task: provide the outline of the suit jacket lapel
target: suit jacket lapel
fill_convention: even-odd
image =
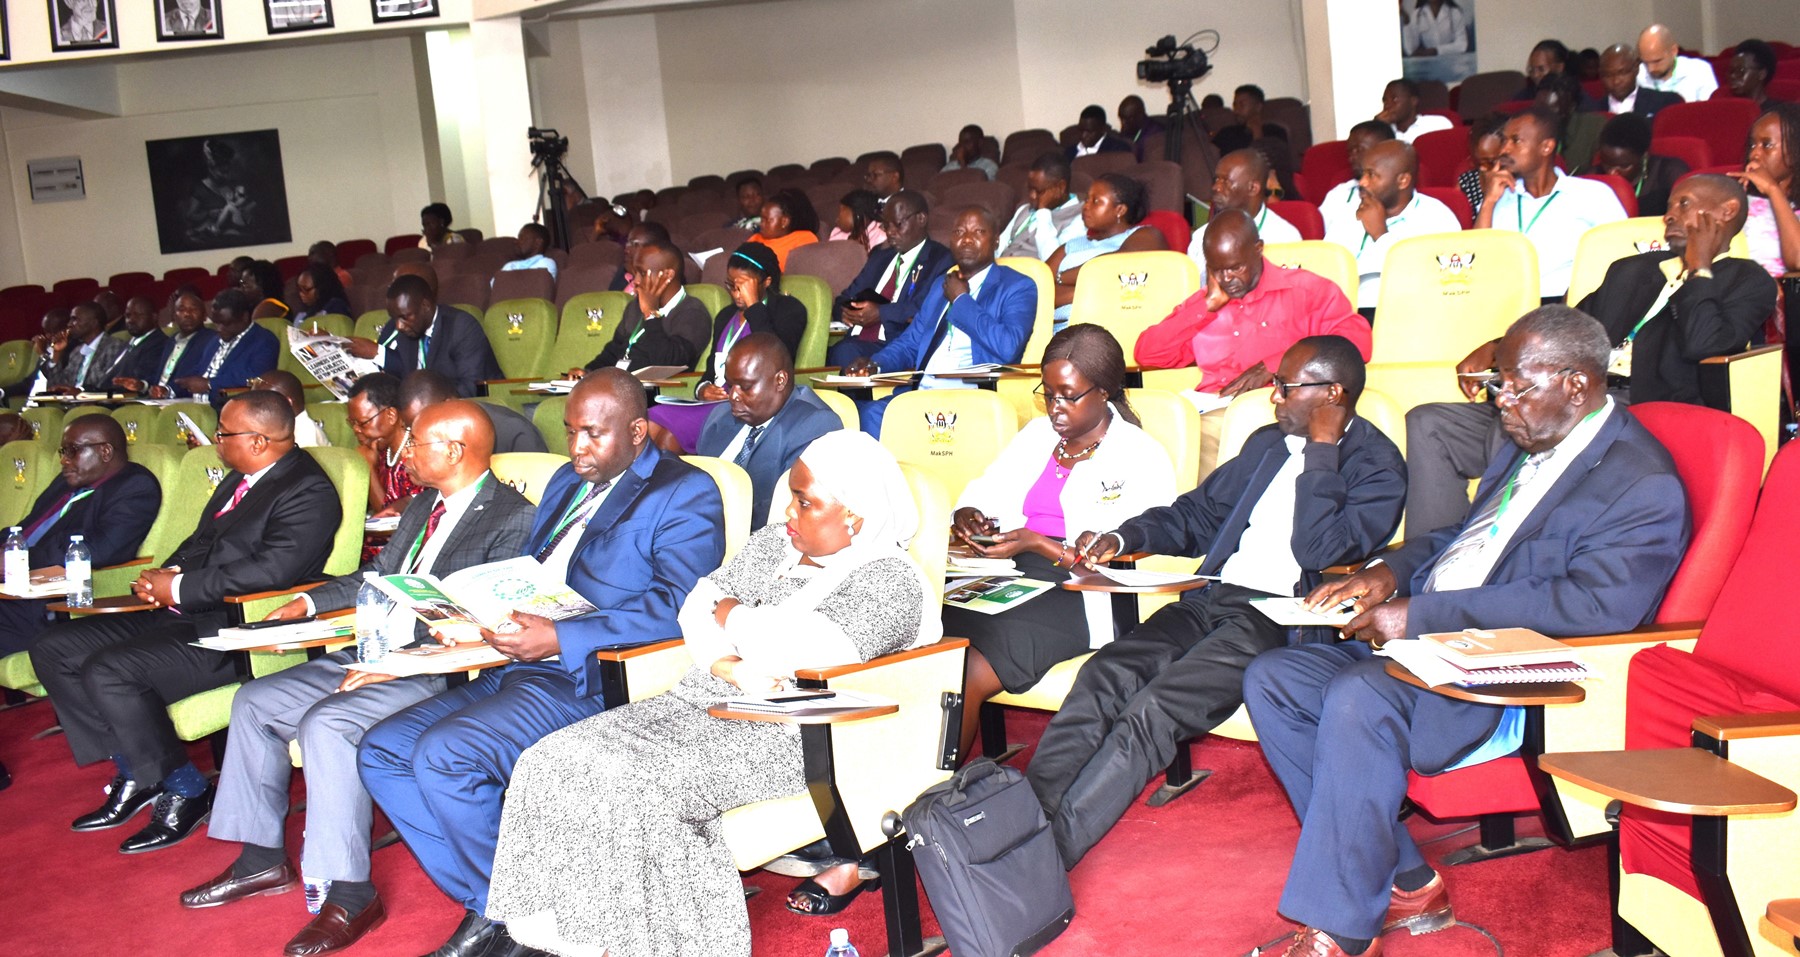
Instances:
[[[1242,534],[1248,524],[1251,512],[1287,459],[1288,453],[1285,441],[1280,441],[1265,451],[1248,483],[1221,527],[1209,549],[1205,567],[1199,571],[1203,574],[1215,574],[1235,550]]]
[[[646,444],[645,448],[627,469],[616,479],[613,487],[586,525],[577,544],[577,550],[584,546],[591,536],[611,528],[647,486],[648,478],[660,459],[662,453],[653,446]]]
[[[1597,466],[1624,428],[1626,412],[1616,404],[1607,420],[1572,464],[1566,468],[1509,539],[1493,568],[1497,571],[1520,543],[1535,538],[1555,509],[1585,480],[1587,473]]]

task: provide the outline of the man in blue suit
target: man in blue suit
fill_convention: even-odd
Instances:
[[[843,429],[843,422],[810,388],[793,384],[793,360],[782,340],[771,332],[761,332],[745,338],[731,349],[724,371],[728,401],[715,406],[706,419],[696,444],[697,453],[733,461],[749,473],[753,489],[752,529],[768,524],[770,504],[776,483],[811,442],[827,432]]]
[[[921,370],[928,373],[968,367],[977,363],[1019,363],[1037,316],[1037,288],[1035,282],[1015,270],[994,263],[999,228],[993,216],[983,207],[968,207],[958,215],[950,246],[956,266],[932,284],[921,306],[917,322],[871,357],[854,359],[843,368],[844,375],[866,375],[882,371]],[[878,438],[888,399],[858,402],[862,430]],[[968,383],[937,378],[927,374],[917,388],[970,388]]]
[[[676,613],[699,577],[719,567],[723,557],[723,513],[720,492],[708,475],[649,444],[645,397],[639,381],[619,369],[601,369],[587,375],[570,395],[565,415],[571,464],[556,472],[544,493],[526,551],[595,606],[597,612],[561,621],[515,613],[516,630],[483,635],[513,663],[397,713],[369,730],[359,749],[359,766],[364,783],[437,885],[468,910],[455,932],[434,954],[446,957],[511,954],[513,946],[503,927],[483,917],[505,788],[519,755],[541,737],[604,710],[596,651],[679,637]]]
[[[185,352],[171,384],[176,395],[206,396],[215,408],[221,408],[226,400],[225,389],[246,387],[251,379],[277,367],[279,354],[286,347],[271,332],[252,321],[253,304],[247,294],[237,289],[226,289],[213,299],[210,310],[215,333],[190,360]]]
[[[1484,475],[1468,520],[1410,541],[1375,566],[1315,590],[1308,598],[1315,609],[1352,601],[1358,614],[1342,629],[1349,640],[1276,649],[1257,658],[1246,674],[1244,696],[1264,750],[1303,825],[1279,911],[1304,926],[1285,953],[1313,957],[1381,954],[1381,934],[1404,927],[1416,935],[1449,927],[1455,921],[1442,879],[1426,864],[1399,815],[1411,769],[1428,775],[1510,753],[1520,745],[1517,711],[1452,699],[1389,677],[1373,650],[1388,640],[1435,632],[1515,626],[1563,636],[1618,632],[1650,621],[1685,549],[1690,529],[1684,492],[1668,453],[1605,389],[1611,341],[1599,322],[1572,308],[1553,306],[1535,310],[1514,323],[1499,346],[1495,389],[1503,428],[1512,442]]]
[[[832,348],[827,357],[828,364],[842,366],[857,358],[873,355],[902,334],[918,313],[933,283],[951,266],[951,250],[927,237],[928,203],[920,193],[903,189],[892,196],[881,211],[888,242],[870,255],[861,271],[834,300],[832,318],[850,324],[855,331]]]
[[[420,274],[401,274],[387,289],[387,309],[392,318],[377,331],[375,340],[355,338],[347,348],[356,357],[375,360],[386,372],[402,379],[418,369],[431,369],[455,383],[457,395],[467,398],[479,395],[482,381],[501,378],[502,372],[479,319],[462,310],[438,303],[432,282]]]

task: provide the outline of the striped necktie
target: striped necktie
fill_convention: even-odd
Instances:
[[[1551,449],[1543,452],[1527,455],[1501,492],[1493,496],[1481,512],[1469,521],[1433,566],[1424,587],[1425,592],[1436,591],[1440,575],[1458,562],[1478,558],[1498,536],[1499,521],[1517,492],[1532,481],[1555,450]]]
[[[587,490],[565,510],[560,524],[555,530],[550,539],[533,555],[541,564],[550,556],[568,535],[578,527],[585,528],[585,521],[576,521],[583,508],[613,484],[610,480],[599,485],[589,484]]]
[[[734,464],[742,468],[747,468],[747,464],[754,452],[756,446],[767,425],[751,427],[740,449],[734,458]]]

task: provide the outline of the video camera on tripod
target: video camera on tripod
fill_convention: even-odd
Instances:
[[[569,139],[565,136],[561,136],[556,129],[530,127],[528,131],[528,145],[533,158],[532,165],[536,167],[548,162],[559,162],[569,149]]]
[[[1212,70],[1207,53],[1217,51],[1219,36],[1214,30],[1200,30],[1179,44],[1173,35],[1165,35],[1145,51],[1146,59],[1137,63],[1137,78],[1142,81],[1166,84],[1171,94],[1165,143],[1165,159],[1179,163],[1181,159],[1182,142],[1191,121],[1188,116],[1199,111],[1192,98],[1192,83]],[[1212,47],[1204,52],[1190,43],[1193,39],[1209,35],[1212,39]]]
[[[550,230],[552,247],[567,250],[572,244],[567,215],[567,195],[571,190],[583,199],[587,194],[562,162],[569,147],[569,139],[554,129],[530,127],[528,131],[528,146],[532,156],[532,167],[540,181],[539,200],[534,220],[542,223]]]

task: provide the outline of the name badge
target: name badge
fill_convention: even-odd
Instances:
[[[1612,347],[1607,371],[1609,375],[1613,375],[1628,379],[1631,375],[1632,361],[1632,348],[1630,343]]]

